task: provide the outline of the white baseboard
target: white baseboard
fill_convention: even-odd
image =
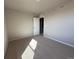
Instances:
[[[9,42],[16,40],[18,40],[31,37],[34,35],[29,35],[31,36],[22,36],[11,38],[10,37]]]
[[[62,44],[65,44],[66,45],[74,48],[74,46],[70,44],[66,43],[62,41],[56,40],[58,39],[53,38],[48,35],[45,35],[43,36],[53,40],[58,42]]]
[[[22,37],[24,36],[16,37],[9,39],[9,42],[16,40],[17,40],[25,38],[30,38],[36,36],[40,36],[38,35],[29,35],[31,36],[26,36]]]

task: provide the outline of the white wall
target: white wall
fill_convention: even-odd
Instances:
[[[64,3],[64,7],[62,8],[60,8],[58,7],[51,11],[46,12],[40,15],[43,16],[41,15],[45,16],[44,29],[44,35],[47,37],[52,38],[52,39],[57,41],[62,42],[65,44],[72,46],[74,45],[74,5],[73,1],[68,2]],[[56,39],[53,39],[54,38]]]
[[[15,10],[7,9],[5,11],[7,24],[8,33],[8,37],[10,41],[13,40],[17,40],[15,39],[26,37],[34,35],[33,34],[33,29],[32,31],[33,27],[33,21],[32,23],[33,20],[32,19],[33,15],[31,14],[20,12]]]

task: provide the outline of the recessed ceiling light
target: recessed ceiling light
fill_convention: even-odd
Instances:
[[[36,0],[38,2],[41,0]]]

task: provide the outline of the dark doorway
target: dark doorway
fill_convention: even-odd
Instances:
[[[43,35],[44,30],[43,32],[44,28],[44,18],[42,16],[40,19],[40,35]]]

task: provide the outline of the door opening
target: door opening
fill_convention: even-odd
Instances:
[[[40,19],[40,24],[39,28],[40,26],[40,31],[39,31],[41,36],[42,34],[43,36],[44,30],[44,18],[42,16]]]
[[[33,20],[34,24],[33,22],[33,26],[34,28],[33,29],[34,35],[39,35],[39,18],[34,17]]]

